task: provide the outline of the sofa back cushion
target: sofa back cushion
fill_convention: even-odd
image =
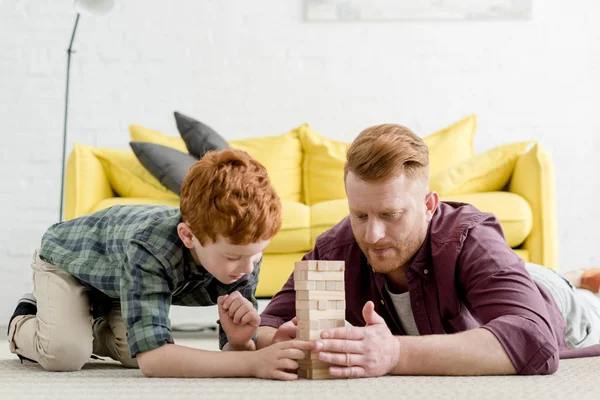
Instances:
[[[330,139],[317,133],[306,123],[299,132],[300,139],[304,153],[303,168],[303,191],[306,204],[311,205],[326,201],[346,198],[343,174],[347,150],[350,144]],[[471,115],[449,126],[423,138],[429,150],[430,170],[430,177],[435,175],[451,166],[471,158],[474,153],[473,142],[476,126],[476,115]]]
[[[271,181],[281,200],[301,202],[303,198],[301,191],[302,161],[302,151],[298,132],[302,126],[285,133],[278,135],[227,141],[229,146],[245,151],[267,168]],[[152,143],[170,147],[188,153],[185,143],[181,137],[168,136],[160,132],[138,126],[132,124],[130,131],[132,140]]]
[[[300,140],[298,136],[298,131],[303,128],[300,127],[281,135],[228,141],[228,144],[233,148],[245,151],[266,167],[273,186],[281,199],[287,201],[303,202],[301,190],[302,162],[302,152]]]
[[[307,205],[311,205],[325,201],[338,199],[342,199],[346,197],[343,175],[344,166],[346,159],[346,152],[350,144],[333,140],[319,134],[311,129],[309,125],[305,123],[298,132],[304,153],[304,158],[302,164],[303,190],[304,200]]]
[[[177,195],[169,190],[158,181],[140,162],[132,151],[104,148],[92,148],[91,150],[102,165],[112,188],[117,195],[121,197],[129,197],[163,199],[178,199]]]

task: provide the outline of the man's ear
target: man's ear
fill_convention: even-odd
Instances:
[[[177,225],[177,231],[178,235],[184,244],[188,249],[190,249],[194,246],[193,242],[194,236],[189,226],[186,222],[182,222]]]
[[[434,215],[436,210],[439,203],[439,196],[437,192],[433,191],[426,195],[426,212],[427,222],[430,222]]]

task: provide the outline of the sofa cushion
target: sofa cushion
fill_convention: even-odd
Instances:
[[[348,215],[349,212],[347,199],[343,199],[331,200],[318,203],[311,206],[310,219],[310,224],[311,228],[310,237],[311,249],[314,245],[318,236],[335,225]]]
[[[189,153],[185,143],[181,137],[175,136],[168,136],[160,132],[138,125],[130,125],[129,128],[130,136],[133,141],[142,142],[148,142],[176,149],[185,153]]]
[[[91,150],[102,165],[104,169],[112,188],[119,197],[130,197],[164,199],[178,199],[177,195],[169,190],[158,181],[140,162],[132,151],[121,150],[105,148],[91,148]]]
[[[529,203],[522,197],[516,194],[508,192],[488,192],[484,193],[478,193],[464,194],[452,196],[444,196],[440,200],[449,201],[455,201],[469,203],[481,211],[493,213],[499,221],[503,230],[507,242],[510,247],[515,248],[522,244],[531,231],[533,222],[532,211]]]
[[[303,192],[305,203],[311,205],[326,201],[345,198],[344,173],[344,166],[346,159],[346,154],[349,144],[330,139],[317,133],[311,129],[309,125],[305,124],[299,132],[300,139],[304,153],[304,159],[302,165]]]
[[[429,150],[429,168],[430,176],[434,176],[438,173],[453,165],[468,159],[474,155],[473,141],[476,130],[476,115],[471,115],[447,127],[425,137],[423,139]]]
[[[264,252],[265,254],[278,253],[285,253],[309,251],[311,249],[310,234],[310,208],[302,203],[289,201],[282,201],[282,226],[280,230],[267,247]]]
[[[346,198],[343,176],[347,150],[350,143],[333,140],[319,134],[311,129],[309,125],[305,124],[299,134],[304,153],[303,170],[303,188],[305,203],[311,205],[326,201]],[[430,175],[432,176],[453,165],[468,159],[473,155],[473,139],[476,128],[476,118],[474,114],[447,127],[425,137],[423,139],[429,150],[430,168]]]
[[[271,181],[281,200],[300,202],[302,201],[301,191],[302,157],[302,151],[298,133],[300,127],[281,135],[228,141],[230,147],[245,151],[267,168]]]
[[[192,118],[178,112],[174,112],[177,128],[190,154],[199,159],[203,157],[206,152],[213,150],[219,150],[228,148],[228,145],[224,138],[209,126]]]
[[[181,196],[181,185],[186,174],[189,169],[197,160],[194,156],[169,147],[147,142],[139,142],[131,141],[130,145],[136,156],[142,164],[152,175],[158,179],[160,183],[176,194]]]
[[[228,141],[230,147],[245,151],[267,168],[271,181],[279,196],[282,200],[295,201],[303,201],[301,190],[302,164],[302,148],[297,134],[302,126],[280,135]],[[132,140],[149,142],[169,147],[188,153],[185,143],[181,137],[172,137],[156,131],[132,125],[130,131]]]
[[[431,178],[431,189],[437,191],[441,196],[448,195],[455,195],[465,193],[474,193],[496,191],[502,190],[508,183],[513,172],[517,160],[533,142],[528,140],[527,142],[517,142],[498,146],[448,168],[442,171]]]

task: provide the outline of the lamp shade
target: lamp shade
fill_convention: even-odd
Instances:
[[[114,4],[114,0],[74,0],[74,6],[77,12],[92,14],[97,16],[107,14],[113,8]]]

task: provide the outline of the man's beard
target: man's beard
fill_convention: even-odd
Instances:
[[[400,244],[383,244],[379,243],[370,246],[361,241],[358,241],[359,246],[365,255],[371,267],[376,273],[387,274],[395,271],[405,266],[420,248],[426,236],[427,224],[424,228],[412,233]],[[390,247],[384,254],[379,255],[372,251],[374,249],[385,248]]]

